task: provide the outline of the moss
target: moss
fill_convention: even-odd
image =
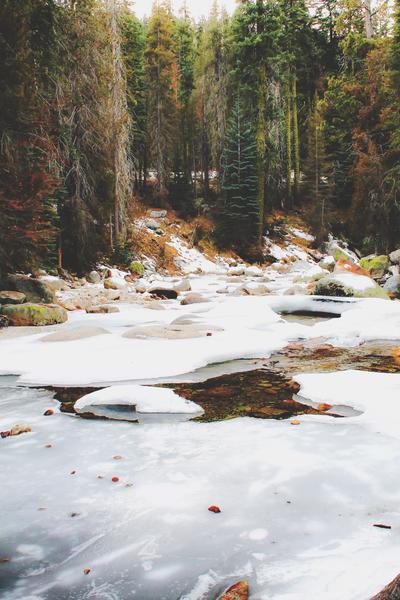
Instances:
[[[133,273],[137,274],[139,276],[143,276],[143,275],[145,271],[144,265],[140,262],[138,261],[134,261],[130,263],[129,270]]]
[[[29,304],[13,305],[3,305],[0,312],[7,317],[12,325],[17,326],[42,326],[63,323],[68,319],[67,311],[62,307],[57,305],[35,304],[27,303]]]
[[[319,281],[316,286],[315,293],[317,295],[325,296],[342,297],[350,297],[354,296],[354,291],[343,284],[339,281],[324,278]]]
[[[366,298],[376,298],[389,299],[389,295],[388,292],[381,287],[377,285],[376,287],[367,288],[361,292],[355,292],[354,295],[355,297]]]
[[[374,272],[378,272],[382,271],[384,273],[388,269],[390,264],[388,256],[384,255],[376,256],[365,257],[360,260],[360,266],[368,271],[372,273]]]

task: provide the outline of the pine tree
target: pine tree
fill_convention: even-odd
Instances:
[[[260,211],[257,194],[257,145],[254,128],[242,109],[239,98],[234,104],[231,116],[227,124],[223,161],[223,177],[222,181],[223,201],[223,208],[220,216],[219,235],[224,244],[232,246],[244,255],[249,255],[258,241],[260,221]]]
[[[151,159],[151,166],[156,171],[157,191],[160,197],[166,197],[173,165],[174,147],[176,139],[177,111],[177,85],[174,36],[174,22],[168,2],[161,2],[153,5],[153,12],[148,26],[145,55],[146,59],[146,79],[148,94],[149,139]]]

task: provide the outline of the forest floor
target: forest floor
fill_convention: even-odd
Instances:
[[[190,235],[167,221],[156,234],[142,222],[145,275],[132,283],[120,269],[110,270],[117,292],[109,303],[119,311],[108,314],[90,314],[83,310],[69,311],[68,323],[42,328],[15,327],[0,331],[0,429],[6,432],[19,423],[32,430],[1,439],[2,538],[0,556],[0,591],[3,600],[127,600],[214,600],[236,580],[247,579],[252,600],[368,600],[399,572],[400,498],[397,461],[400,456],[400,301],[379,298],[327,297],[309,295],[323,257],[311,248],[312,237],[300,222],[283,225],[277,216],[273,237],[266,241],[268,254],[276,260],[268,266],[248,266],[232,256],[218,255],[212,247],[191,247]],[[104,293],[103,282],[57,291],[59,302],[77,303]],[[179,290],[176,299],[154,299],[153,289]],[[195,302],[181,304],[195,293]],[[166,261],[162,267],[155,255]],[[219,513],[207,509],[217,505]]]

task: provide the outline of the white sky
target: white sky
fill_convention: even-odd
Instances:
[[[214,0],[187,0],[187,5],[192,16],[197,19],[203,15],[208,15]],[[131,0],[135,12],[138,17],[150,14],[153,2],[153,0]],[[220,5],[224,5],[229,12],[233,12],[236,6],[236,0],[220,0]],[[172,0],[173,6],[176,12],[178,12],[182,4],[182,0]]]

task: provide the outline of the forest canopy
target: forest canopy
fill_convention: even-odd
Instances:
[[[216,2],[209,16],[195,23],[186,7],[176,16],[167,0],[154,3],[150,18],[139,20],[130,4],[121,0],[3,0],[0,7],[0,271],[26,270],[38,265],[64,267],[79,273],[129,243],[131,210],[135,203],[172,207],[186,219],[203,212],[214,221],[216,242],[257,260],[269,214],[275,207],[287,212],[305,205],[320,240],[330,230],[347,237],[364,252],[390,252],[400,240],[400,2],[391,5],[382,0],[372,6],[367,0],[241,0],[231,17]]]

